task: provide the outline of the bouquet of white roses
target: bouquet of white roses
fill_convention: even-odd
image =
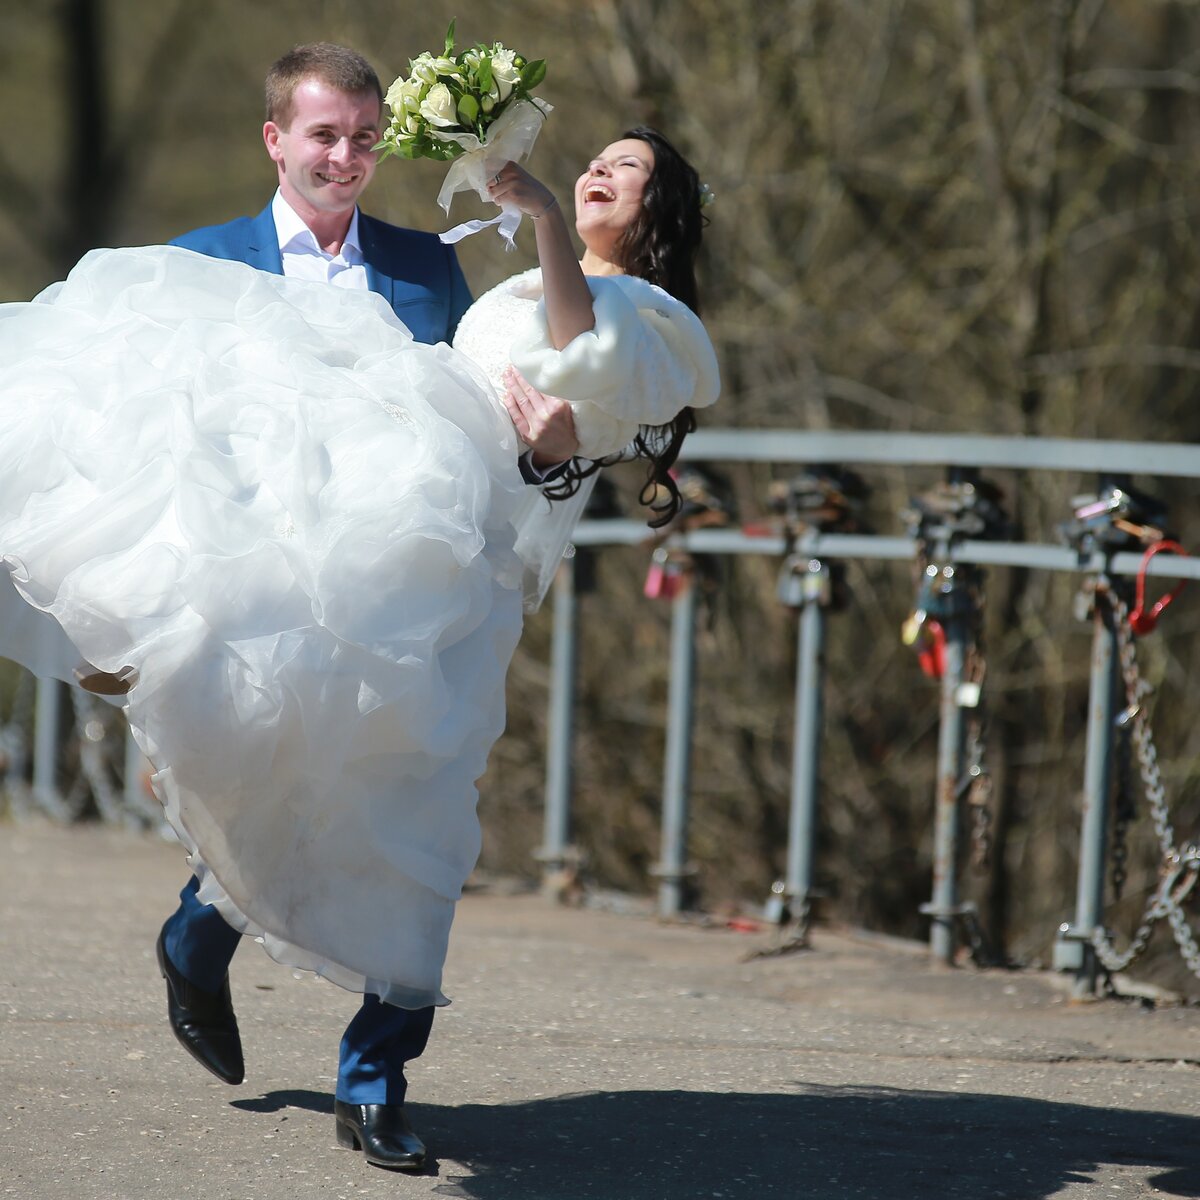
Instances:
[[[481,43],[454,54],[455,22],[451,21],[441,56],[426,51],[410,62],[410,75],[394,80],[384,99],[392,115],[379,144],[381,160],[389,156],[454,160],[437,200],[448,213],[453,193],[472,188],[487,202],[487,181],[505,162],[518,160],[529,153],[551,106],[531,94],[547,73],[544,60],[530,61],[497,41],[489,46]],[[453,241],[495,223],[510,245],[521,214],[508,209],[493,221],[465,223],[442,235],[442,241]]]

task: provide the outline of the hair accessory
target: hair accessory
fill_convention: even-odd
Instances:
[[[706,208],[714,204],[716,199],[715,195],[709,186],[705,183],[699,184],[699,204],[701,208]]]

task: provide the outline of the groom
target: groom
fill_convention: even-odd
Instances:
[[[172,244],[215,257],[241,261],[268,272],[380,293],[419,342],[450,341],[471,297],[453,251],[432,235],[392,226],[360,212],[356,203],[374,174],[382,117],[382,90],[374,70],[359,54],[343,47],[324,43],[297,47],[278,60],[267,73],[264,142],[278,173],[278,191],[260,215],[191,231]],[[368,1161],[383,1168],[421,1169],[426,1150],[405,1117],[405,1063],[423,1053],[431,1028],[434,1009],[404,1010],[367,995],[341,1040],[335,1104],[338,1143],[363,1150]],[[230,1085],[243,1081],[242,1049],[229,989],[228,966],[241,937],[212,906],[199,904],[195,877],[182,891],[180,908],[165,922],[157,944],[158,963],[167,983],[168,1017],[176,1037],[201,1064]],[[565,403],[537,396],[546,417],[521,465],[526,482],[541,482],[543,465],[569,458],[574,440]]]

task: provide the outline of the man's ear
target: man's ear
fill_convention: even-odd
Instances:
[[[279,140],[280,136],[284,131],[273,121],[267,121],[263,127],[263,138],[270,158],[278,164],[282,163],[283,155]]]

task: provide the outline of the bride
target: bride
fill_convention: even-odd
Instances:
[[[496,385],[523,440],[545,446],[546,409],[542,392],[569,397],[575,440],[563,456],[578,455],[542,494],[557,500],[573,499],[548,516],[536,493],[526,498],[517,515],[518,542],[534,604],[547,589],[573,523],[579,517],[599,468],[617,457],[641,457],[651,463],[642,502],[652,506],[660,491],[667,496],[652,525],[665,525],[678,509],[679,497],[670,469],[686,436],[695,426],[692,409],[714,403],[720,388],[715,360],[700,319],[694,260],[701,241],[703,192],[694,170],[664,136],[651,128],[630,129],[593,159],[575,184],[575,227],[586,249],[578,264],[554,194],[514,163],[507,164],[489,184],[496,202],[515,205],[534,217],[540,266],[503,282],[475,303],[461,319],[454,344],[482,366]]]
[[[0,596],[0,654],[68,680],[84,662],[94,689],[117,691],[137,740],[155,767],[154,785],[199,882],[197,897],[279,960],[406,1009],[445,1004],[440,977],[455,903],[480,851],[475,784],[504,725],[504,676],[521,629],[523,576],[540,592],[570,527],[518,473],[519,439],[534,440],[555,395],[570,401],[579,455],[543,492],[562,503],[610,456],[633,452],[649,460],[648,496],[668,492],[663,519],[679,504],[668,471],[698,408],[718,397],[716,358],[697,315],[693,264],[702,222],[696,174],[659,133],[636,128],[597,154],[575,185],[576,228],[586,250],[579,263],[554,194],[517,164],[507,163],[489,184],[493,198],[534,218],[540,267],[492,289],[464,316],[455,348],[418,344],[378,296],[294,280],[167,246],[94,252],[34,303],[0,307]]]

